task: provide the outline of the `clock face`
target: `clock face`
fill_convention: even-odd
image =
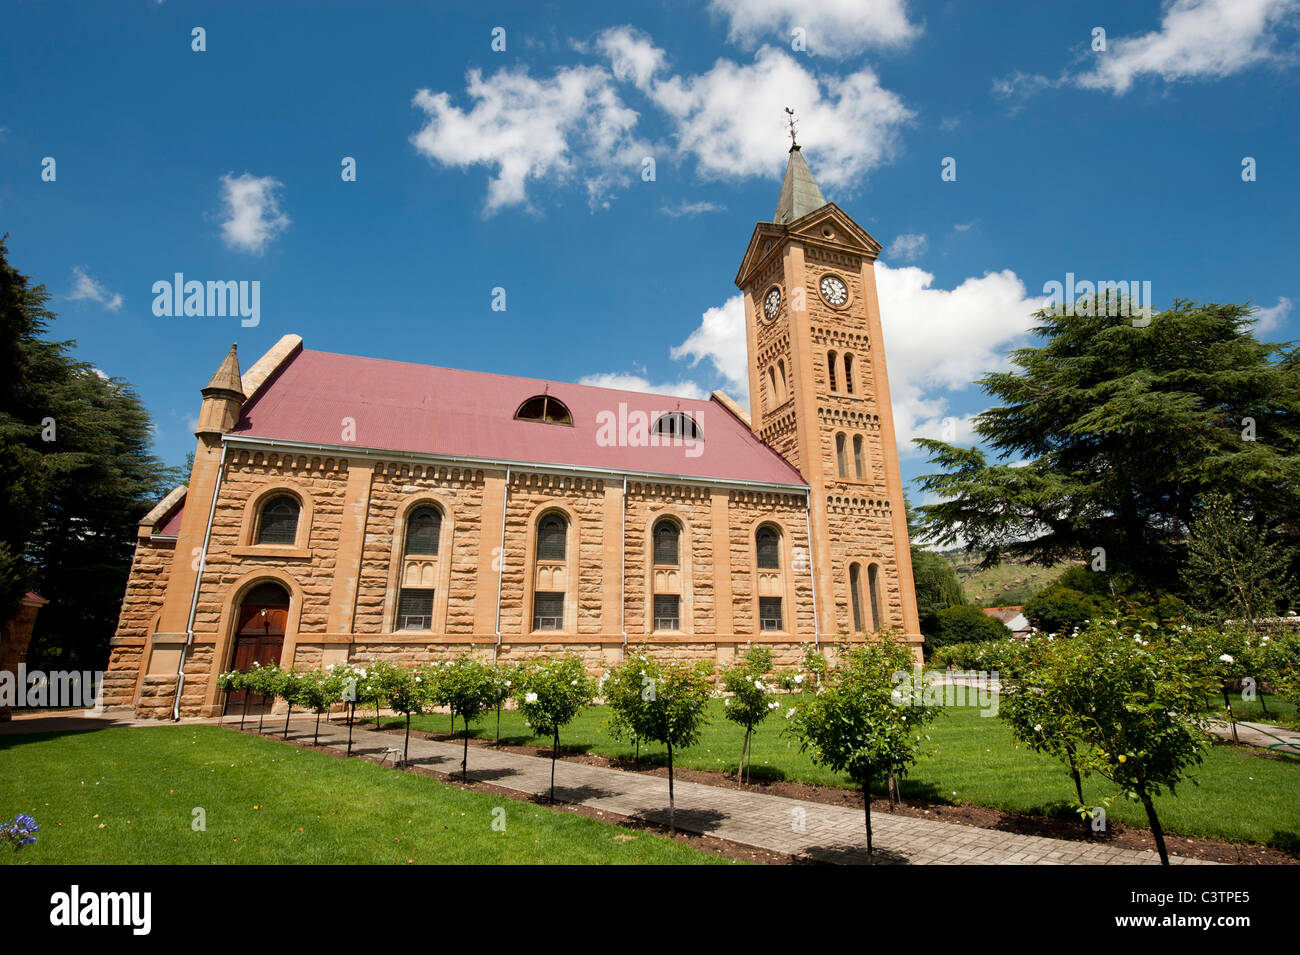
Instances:
[[[847,302],[848,290],[843,280],[835,275],[829,274],[822,277],[819,284],[819,289],[822,296],[827,303],[836,307],[842,306]]]
[[[768,320],[774,320],[779,311],[782,297],[779,287],[773,286],[766,294],[764,298],[764,314]]]

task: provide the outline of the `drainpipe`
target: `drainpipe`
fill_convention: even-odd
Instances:
[[[206,563],[206,558],[215,512],[215,508],[223,478],[228,446],[223,442],[218,474],[215,484],[197,570],[187,627],[187,640],[181,652],[178,670],[178,680],[173,709],[173,721],[180,720],[180,704],[185,678],[184,668],[194,637],[194,624],[197,607],[197,600]]]
[[[812,594],[814,617],[814,644],[816,650],[820,651],[819,630],[819,622],[816,591],[817,587],[815,571],[814,555],[815,551],[811,535],[810,512],[811,489],[806,494],[805,512],[806,524],[806,532],[809,556],[809,569]]]
[[[502,640],[500,621],[500,615],[503,573],[505,560],[505,552],[504,547],[510,484],[511,468],[507,465],[503,499],[503,513],[501,522],[500,543],[498,554],[498,582],[496,602],[496,619],[495,632],[496,640],[493,660],[494,666],[498,661]]]
[[[626,555],[626,523],[627,505],[626,500],[628,479],[626,474],[623,480],[622,513],[620,577],[620,622],[622,638],[621,657],[621,662],[626,660],[627,641],[628,637],[626,627],[626,571],[625,565]]]

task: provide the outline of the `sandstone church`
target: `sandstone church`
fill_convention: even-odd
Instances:
[[[750,643],[769,645],[779,665],[794,664],[804,647],[893,628],[919,647],[920,637],[874,270],[880,244],[821,192],[797,144],[792,146],[775,215],[755,227],[735,280],[744,297],[751,407],[746,411],[722,393],[692,400],[314,351],[288,334],[243,373],[233,346],[203,393],[189,485],[175,489],[143,519],[104,687],[104,704],[159,718],[216,715],[224,703],[215,676],[260,661],[301,668],[380,658],[410,664],[470,651],[504,662],[564,652],[580,653],[596,673],[645,643],[656,653],[726,662]]]

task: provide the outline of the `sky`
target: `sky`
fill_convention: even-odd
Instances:
[[[1051,281],[1149,281],[1155,308],[1177,299],[1255,304],[1257,335],[1272,341],[1300,338],[1296,222],[1300,219],[1299,0],[927,3],[916,0],[675,0],[654,4],[564,3],[464,4],[10,0],[0,38],[0,234],[7,232],[11,264],[51,291],[55,337],[77,340],[77,357],[133,384],[154,418],[156,454],[177,465],[193,447],[201,389],[235,340],[245,369],[285,333],[298,333],[310,349],[698,397],[719,388],[748,406],[743,316],[734,278],[754,225],[773,216],[789,145],[784,108],[794,108],[802,151],[823,191],[883,244],[876,270],[904,482],[931,470],[910,439],[924,435],[972,443],[971,419],[991,403],[974,380],[1007,366],[1007,351],[1025,345]],[[256,317],[157,315],[155,286],[179,272],[188,280],[260,283]]]

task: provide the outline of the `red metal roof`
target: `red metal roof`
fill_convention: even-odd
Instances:
[[[184,509],[184,498],[179,506],[175,509],[157,532],[158,536],[168,536],[170,537],[179,536],[179,532]]]
[[[346,446],[479,459],[746,482],[807,486],[795,468],[754,436],[750,429],[716,401],[690,399],[305,350],[293,356],[246,406],[230,436],[336,446]],[[705,439],[698,446],[651,446],[643,439],[658,414],[679,410],[695,419]],[[574,427],[513,419],[524,400],[545,393],[563,402],[572,414]],[[355,440],[345,440],[346,418],[355,421]],[[638,416],[645,427],[637,432]]]

